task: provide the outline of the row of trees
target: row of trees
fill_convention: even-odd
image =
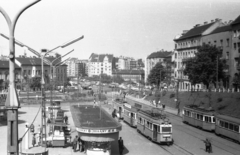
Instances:
[[[227,59],[221,59],[222,55],[222,49],[215,46],[204,44],[205,45],[198,47],[198,51],[195,55],[195,57],[188,58],[183,61],[184,71],[183,70],[184,75],[188,76],[189,81],[193,85],[201,83],[205,85],[208,89],[209,87],[214,85],[215,87],[219,86],[218,82],[222,84],[220,85],[225,85],[229,82],[229,77],[224,70],[227,69],[226,60]],[[159,87],[161,81],[162,82],[169,83],[169,82],[166,77],[168,76],[166,67],[163,66],[162,63],[157,63],[151,70],[147,80],[150,85],[155,85]],[[233,85],[237,86],[238,88],[240,85],[240,76],[236,73],[234,78],[233,76]]]
[[[102,83],[106,83],[108,84],[113,82],[118,83],[120,84],[124,82],[124,79],[120,76],[113,76],[113,77],[106,74],[100,74],[102,75],[97,76],[99,75],[95,75],[91,77],[86,77],[84,78],[90,81],[101,81]]]

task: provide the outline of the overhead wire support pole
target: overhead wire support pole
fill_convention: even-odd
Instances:
[[[6,106],[7,112],[8,131],[7,138],[7,154],[12,155],[17,155],[19,154],[19,150],[18,129],[18,115],[19,101],[15,86],[15,78],[14,74],[15,68],[14,63],[15,65],[15,42],[14,33],[17,21],[21,14],[27,9],[40,1],[41,0],[36,0],[30,3],[29,3],[19,10],[19,11],[12,20],[11,20],[9,16],[4,9],[0,6],[0,11],[6,20],[8,25],[9,31],[9,52],[10,50],[9,59],[9,85],[8,94],[5,106]]]

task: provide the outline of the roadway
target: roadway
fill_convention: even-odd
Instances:
[[[162,148],[167,150],[173,155],[202,155],[209,154],[205,152],[205,146],[203,142],[207,137],[211,140],[213,149],[213,153],[211,154],[222,155],[239,155],[240,153],[240,145],[228,139],[223,138],[215,135],[214,133],[205,131],[202,130],[188,125],[183,123],[181,117],[176,115],[176,110],[171,109],[168,107],[166,107],[165,113],[170,120],[173,125],[173,131],[174,145],[169,147],[163,146],[162,147]],[[128,102],[133,102],[135,101],[128,100]],[[131,97],[130,97],[128,98],[135,99]],[[140,101],[139,99],[136,100]]]

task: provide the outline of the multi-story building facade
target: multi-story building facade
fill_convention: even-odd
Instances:
[[[75,76],[79,77],[82,77],[87,76],[87,71],[88,73],[87,66],[88,60],[78,60],[78,64],[77,62],[76,67],[77,75]]]
[[[30,57],[20,56],[15,59],[16,64],[19,66],[20,66],[21,70],[20,79],[22,84],[25,83],[29,82],[30,79],[34,77],[41,77],[42,75],[42,67],[41,69],[42,64],[42,60],[39,58],[34,57]],[[50,65],[44,63],[44,67],[45,83],[50,83],[51,76],[50,78],[51,72],[53,73],[53,77],[59,84],[63,84],[67,79],[67,67],[66,63],[56,67],[55,66],[53,70],[50,69]],[[46,57],[46,59],[47,59],[51,62],[55,59],[57,59],[54,57]],[[57,60],[53,65],[59,62]]]
[[[112,76],[113,64],[113,55],[111,54],[95,54],[93,52],[89,58],[88,67],[88,76],[91,77],[91,76],[96,75],[106,74],[110,76]]]
[[[232,43],[233,49],[231,53],[232,65],[233,66],[231,70],[233,74],[233,78],[234,80],[232,82],[234,88],[240,88],[240,87],[237,82],[237,78],[239,82],[240,80],[240,16],[239,16],[231,23],[232,31]]]
[[[7,89],[7,83],[9,82],[7,82],[9,79],[9,61],[7,60],[0,60],[0,90]],[[20,89],[21,69],[16,63],[15,66],[15,74],[16,88],[19,89]]]
[[[67,70],[67,76],[70,77],[76,77],[78,73],[77,67],[78,59],[76,58],[70,58],[67,62],[66,60]]]
[[[202,43],[204,44],[208,44],[213,45],[220,48],[222,53],[218,57],[220,61],[220,59],[224,59],[226,61],[226,65],[224,69],[224,70],[226,74],[227,75],[225,79],[219,79],[219,81],[222,81],[225,88],[231,88],[231,85],[235,71],[233,70],[233,66],[235,62],[233,60],[235,59],[232,59],[232,38],[231,22],[232,21],[223,23],[211,33],[202,37]]]
[[[172,58],[173,52],[169,52],[165,51],[162,50],[162,51],[155,52],[151,54],[146,58],[145,65],[145,82],[147,82],[148,74],[149,76],[150,72],[155,65],[159,62],[161,62],[163,66],[167,67],[169,63],[172,63]],[[168,73],[171,74],[171,71]]]
[[[179,89],[182,90],[188,90],[191,88],[196,87],[202,89],[201,84],[198,84],[194,86],[192,86],[188,79],[188,77],[183,74],[184,68],[183,61],[184,61],[191,57],[194,57],[196,52],[197,52],[197,48],[203,44],[203,36],[209,35],[210,34],[217,28],[222,24],[220,19],[215,19],[217,20],[213,20],[209,23],[206,22],[202,25],[198,24],[188,31],[184,31],[184,33],[180,36],[178,36],[174,39],[175,43],[175,49],[177,53],[177,58],[176,62],[177,72],[174,74],[177,74],[177,78],[179,81]]]

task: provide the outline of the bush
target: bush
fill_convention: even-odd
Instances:
[[[223,99],[222,98],[218,98],[217,101],[218,103],[223,101]]]
[[[170,98],[174,98],[175,96],[175,94],[170,94]]]

